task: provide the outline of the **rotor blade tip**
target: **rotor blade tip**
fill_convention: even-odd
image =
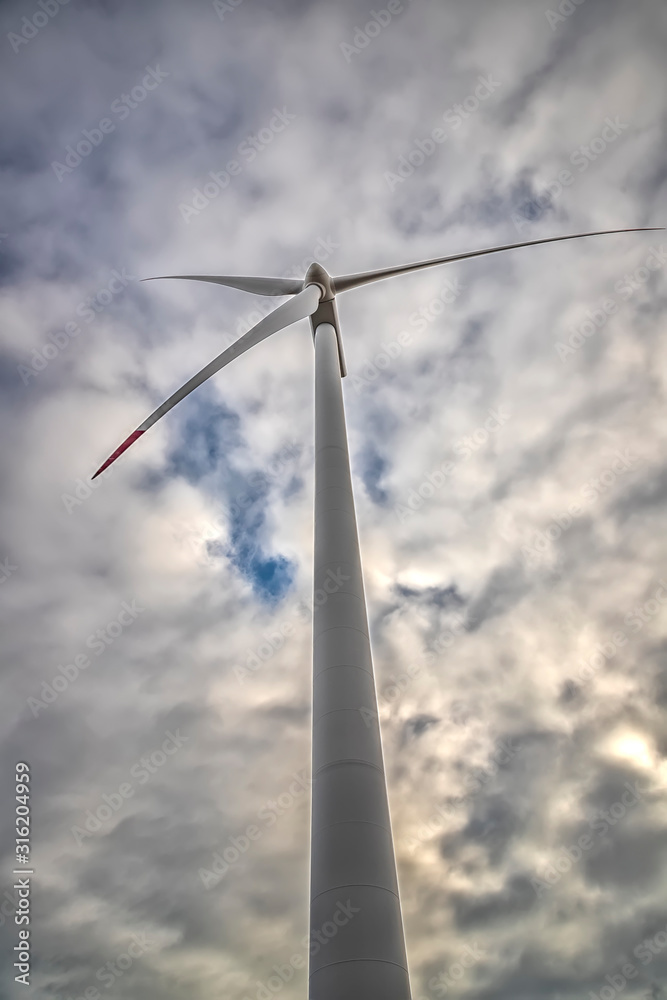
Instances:
[[[138,429],[133,432],[111,455],[95,473],[91,478],[91,482],[93,480],[103,472],[123,453],[141,436],[146,432],[144,430]]]

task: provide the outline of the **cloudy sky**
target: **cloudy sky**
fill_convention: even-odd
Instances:
[[[2,4],[1,354],[2,838],[2,997],[133,1000],[295,1000],[306,996],[305,968],[277,991],[274,968],[306,954],[309,831],[310,625],[313,483],[313,343],[305,320],[248,353],[181,404],[90,489],[91,472],[158,403],[267,311],[266,300],[214,285],[137,281],[162,273],[299,274],[317,257],[334,274],[564,233],[667,223],[665,50],[667,10],[660,0],[409,2],[368,5],[305,0],[156,3],[19,0]],[[645,232],[522,250],[449,266],[344,294],[339,301],[349,373],[344,389],[413,998],[608,1000],[667,997],[667,638],[665,344],[667,238]],[[31,766],[32,847],[31,986],[14,983],[14,763]]]

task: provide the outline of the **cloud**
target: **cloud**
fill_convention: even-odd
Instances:
[[[310,697],[313,474],[312,338],[306,321],[274,336],[203,386],[91,486],[91,471],[163,399],[267,310],[267,300],[207,284],[133,281],[160,273],[300,273],[316,254],[332,275],[560,233],[665,222],[664,5],[587,1],[553,31],[543,7],[517,0],[469,5],[411,3],[348,62],[341,49],[372,16],[356,4],[239,2],[221,17],[213,4],[66,4],[15,51],[9,39],[41,8],[15,2],[2,6],[4,113],[0,198],[0,462],[0,552],[3,628],[2,795],[13,804],[15,760],[30,762],[33,821],[32,988],[38,1000],[84,996],[247,998],[299,949],[308,920],[309,796],[272,808],[310,761]],[[432,1000],[447,981],[460,997],[573,998],[603,991],[621,959],[665,927],[665,615],[656,594],[664,575],[665,268],[640,272],[664,234],[650,233],[539,247],[452,265],[343,294],[339,302],[348,371],[376,376],[357,391],[348,376],[344,391],[413,994]],[[625,783],[639,782],[644,796],[541,895],[531,883],[622,797]],[[179,729],[190,739],[80,844],[72,833]],[[0,927],[9,996],[21,994],[13,979],[13,814],[7,806],[1,820],[5,848]],[[197,873],[255,824],[263,832],[209,891]],[[234,159],[243,167],[186,222],[179,207]],[[555,347],[585,328],[586,316],[612,297],[618,308],[563,362]],[[581,170],[575,155],[617,117],[628,126]],[[394,509],[449,461],[444,483],[402,520]],[[664,950],[627,987],[626,996],[643,995],[667,975]],[[105,118],[116,126],[84,156],[75,147]],[[240,684],[237,671],[265,643],[273,654]],[[110,986],[98,974],[125,954],[133,962]],[[304,996],[307,971],[298,968],[280,997]],[[124,602],[146,609],[114,636]],[[437,127],[447,135],[420,163],[417,154]],[[167,75],[138,101],[148,66]],[[485,100],[472,101],[481,76],[499,81]],[[69,145],[82,161],[57,179]],[[389,190],[402,156],[415,168]],[[108,302],[114,272],[133,276]],[[610,474],[618,453],[635,456],[623,473]],[[35,714],[28,699],[43,699],[48,687],[58,695]],[[491,411],[510,416],[483,434]],[[278,132],[275,109],[294,117]],[[377,363],[394,341],[401,356]],[[477,956],[458,980],[457,962]]]

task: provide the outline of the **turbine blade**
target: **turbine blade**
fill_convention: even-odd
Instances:
[[[171,278],[202,281],[216,283],[256,294],[271,296],[276,296],[296,294],[303,289],[303,280],[275,277],[231,276],[180,275],[168,275],[142,279],[144,281]]]
[[[175,392],[164,402],[117,448],[91,478],[94,479],[107,468],[142,435],[166,413],[191,392],[234,359],[273,334],[314,313],[317,309],[320,301],[321,291],[317,285],[310,284],[291,299],[279,306],[238,340],[210,362]]]
[[[523,247],[553,242],[576,239],[593,236],[620,233],[654,231],[660,230],[664,227],[654,227],[650,228],[626,229],[586,233],[547,238],[458,254],[399,266],[337,277],[333,279],[333,286],[336,293],[342,292],[354,288],[382,279],[446,263]]]

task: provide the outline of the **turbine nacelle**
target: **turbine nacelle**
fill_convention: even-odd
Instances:
[[[321,289],[323,294],[322,301],[328,301],[333,299],[335,295],[334,280],[320,263],[314,262],[309,266],[304,279],[304,287],[309,284],[317,284]]]
[[[311,328],[314,340],[317,327],[323,324],[330,324],[334,329],[336,334],[341,377],[345,377],[347,373],[340,327],[335,299],[335,291],[334,280],[320,263],[314,262],[309,266],[304,279],[304,287],[314,286],[321,292],[321,298],[317,310],[310,316]]]

